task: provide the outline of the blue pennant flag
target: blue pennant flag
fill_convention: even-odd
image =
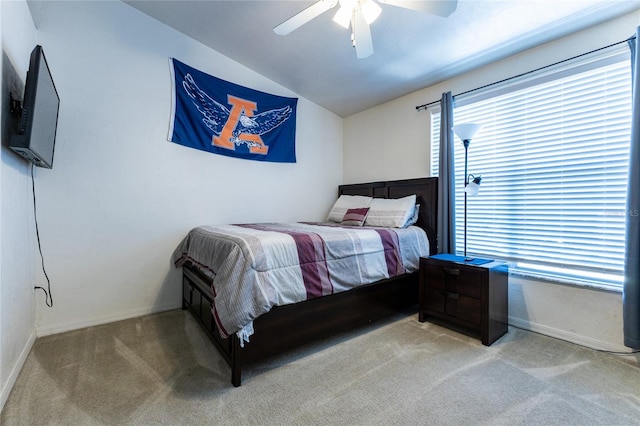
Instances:
[[[173,97],[171,122],[168,140],[189,147],[218,154],[251,160],[292,163],[296,163],[295,148],[296,116],[297,98],[282,97],[247,88],[212,76],[195,69],[171,57],[171,68],[173,79]]]

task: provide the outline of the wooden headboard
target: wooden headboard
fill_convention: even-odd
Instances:
[[[438,182],[437,177],[432,177],[428,178],[423,178],[365,183],[342,185],[339,186],[339,195],[360,195],[381,198],[400,198],[414,194],[416,195],[417,202],[420,206],[419,217],[416,225],[425,230],[429,239],[430,247],[430,254],[435,254],[437,251],[437,224]]]

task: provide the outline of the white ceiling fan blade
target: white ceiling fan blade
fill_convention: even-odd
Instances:
[[[333,7],[337,4],[338,0],[320,0],[272,29],[277,35],[286,35]]]
[[[354,13],[352,27],[357,58],[362,59],[371,56],[373,53],[373,48],[370,27],[367,23],[361,8],[358,8]]]
[[[447,17],[455,11],[457,7],[457,0],[379,0],[380,3],[386,4],[418,11],[443,17]]]

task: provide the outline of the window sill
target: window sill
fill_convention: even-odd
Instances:
[[[520,269],[510,266],[509,271],[510,276],[516,276],[527,279],[532,279],[549,283],[575,287],[614,293],[622,294],[623,290],[621,286],[618,285],[580,279],[572,277],[565,277],[550,275],[533,271]]]

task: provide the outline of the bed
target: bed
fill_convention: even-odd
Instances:
[[[225,273],[207,264],[199,257],[191,254],[189,247],[196,246],[214,260],[216,250],[198,239],[203,234],[220,234],[224,227],[195,227],[185,238],[174,254],[174,263],[183,269],[182,292],[182,307],[192,313],[227,363],[231,368],[231,381],[234,386],[240,386],[243,367],[337,333],[344,332],[418,305],[418,273],[415,268],[404,270],[400,265],[394,277],[388,258],[389,277],[370,283],[324,295],[321,284],[314,296],[281,305],[282,299],[290,299],[288,295],[268,296],[275,301],[265,308],[258,302],[254,312],[244,313],[245,307],[230,310],[231,314],[220,306],[221,281],[226,275],[237,276],[234,272]],[[373,197],[377,199],[400,199],[415,194],[415,202],[419,205],[415,225],[406,229],[409,234],[419,232],[426,235],[428,241],[424,255],[436,253],[437,244],[436,232],[437,192],[437,178],[412,179],[345,185],[339,186],[337,195]],[[228,225],[233,231],[260,232],[270,235],[279,235],[264,224]],[[299,224],[276,224],[276,231],[297,235],[299,226],[322,227],[326,224],[303,223]],[[230,233],[217,248],[227,245],[225,239],[235,242],[234,235]],[[330,234],[343,227],[335,224],[328,227]],[[323,240],[325,251],[330,249],[329,243]],[[275,262],[286,262],[277,258]],[[381,236],[385,230],[378,230]]]

